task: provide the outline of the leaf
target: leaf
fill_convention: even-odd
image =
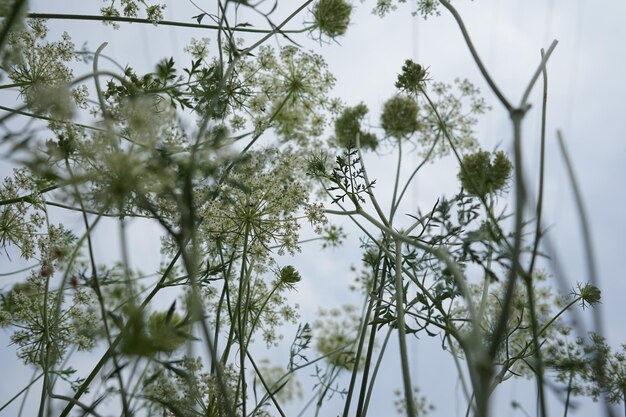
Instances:
[[[198,24],[202,24],[201,23],[203,19],[206,15],[206,13],[201,13],[201,14],[194,16],[192,16],[192,18],[197,20]]]
[[[175,311],[176,301],[177,300],[175,300],[170,307],[167,313],[165,320],[166,323],[169,323],[171,320]]]

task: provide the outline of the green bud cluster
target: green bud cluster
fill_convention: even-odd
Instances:
[[[352,5],[348,2],[344,0],[319,0],[313,7],[312,12],[314,21],[313,28],[319,30],[320,33],[319,38],[326,36],[331,39],[344,35],[350,22],[350,17],[352,10]]]
[[[496,152],[492,161],[490,152],[484,151],[479,151],[468,155],[463,158],[462,167],[458,175],[463,187],[469,194],[483,196],[503,190],[509,180],[512,169],[512,165],[506,154],[502,151]]]

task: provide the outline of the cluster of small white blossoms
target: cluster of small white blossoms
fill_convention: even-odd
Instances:
[[[271,126],[280,140],[296,143],[300,146],[307,146],[313,139],[322,136],[326,123],[326,113],[332,110],[332,101],[327,97],[335,82],[334,76],[330,73],[324,60],[320,55],[310,52],[306,52],[292,46],[283,47],[277,56],[273,48],[264,45],[258,51],[256,59],[242,60],[238,68],[239,78],[250,86],[250,96],[242,104],[241,109],[235,111],[232,119],[233,129],[241,129],[245,124],[246,114],[250,114],[255,133],[259,134]]]
[[[439,2],[435,0],[416,0],[416,9],[412,12],[413,16],[420,15],[425,19],[431,16],[440,14],[439,8]],[[406,2],[406,0],[378,0],[373,10],[373,13],[381,17],[383,17],[392,11],[397,10],[397,4]]]
[[[247,316],[249,321],[246,325],[246,331],[243,338],[250,337],[252,342],[256,341],[255,335],[260,334],[262,340],[268,348],[277,346],[284,336],[279,329],[286,324],[296,324],[299,318],[299,304],[289,305],[289,298],[285,295],[289,288],[277,281],[272,282],[271,289],[261,277],[251,279],[250,289],[244,289],[245,293],[240,294],[238,289],[239,279],[230,281],[232,286],[229,290],[231,305],[222,304],[222,319],[233,327],[236,323],[229,322],[229,311],[237,311],[240,296],[247,313],[242,312],[238,313],[243,316]],[[216,311],[216,307],[210,306],[207,311]]]
[[[225,400],[228,398],[233,399],[237,391],[238,373],[234,366],[230,365],[224,367],[222,373],[222,381],[227,391],[225,396],[216,377],[203,370],[203,359],[186,356],[176,362],[175,367],[164,370],[161,364],[153,362],[151,372],[155,377],[152,382],[144,387],[143,391],[148,415],[179,416],[189,417],[198,415],[198,409],[202,409],[203,415],[209,416],[226,415]],[[175,414],[170,410],[176,410]]]
[[[478,145],[475,135],[475,128],[477,121],[476,116],[485,113],[489,108],[485,101],[480,95],[479,89],[466,79],[462,80],[457,78],[454,82],[457,92],[453,92],[453,85],[437,82],[432,83],[427,92],[437,110],[437,114],[428,103],[423,102],[420,108],[420,113],[418,117],[421,127],[418,138],[423,154],[428,154],[433,147],[433,156],[445,156],[451,152],[449,137],[454,147],[460,151],[471,151],[476,149]]]
[[[328,220],[325,213],[325,209],[323,203],[311,203],[306,205],[304,210],[307,218],[310,223],[314,228],[315,234],[322,234],[324,230],[324,226],[328,224]]]
[[[276,365],[272,365],[268,359],[261,359],[258,364],[259,372],[263,378],[268,387],[281,387],[279,391],[275,394],[276,398],[282,402],[286,402],[298,399],[302,399],[304,393],[300,382],[296,379],[294,375],[290,375],[288,378],[284,378],[287,372],[287,371],[284,367]]]
[[[115,0],[111,0],[108,6],[102,7],[100,10],[100,14],[104,17],[118,17],[122,15],[126,17],[137,18],[139,15],[140,5],[144,9],[147,19],[155,24],[164,19],[163,12],[166,7],[166,4],[160,4],[148,5],[147,0],[121,0],[122,12],[115,6]],[[111,25],[115,29],[119,29],[119,24],[114,22],[106,21],[103,23]]]
[[[42,210],[43,202],[39,192],[39,188],[31,173],[25,168],[13,170],[13,177],[6,177],[0,187],[0,230],[0,249],[4,250],[14,244],[20,251],[21,256],[25,259],[29,259],[36,255],[36,239],[45,220]],[[20,199],[25,196],[29,196],[28,200]]]
[[[527,356],[533,356],[533,350],[530,344],[533,339],[531,316],[529,309],[528,298],[525,286],[519,282],[514,291],[507,326],[507,337],[496,359],[496,363],[502,365],[510,358],[518,355]],[[554,292],[547,284],[547,273],[540,271],[535,274],[533,281],[534,305],[538,328],[542,329],[546,324],[550,323],[541,336],[541,340],[555,339],[562,335],[565,324],[561,319],[550,322],[559,312],[554,309],[563,306],[563,298]],[[485,342],[489,343],[502,311],[502,301],[506,290],[505,279],[492,285],[484,302],[480,325],[481,329],[486,335]],[[456,302],[451,312],[452,316],[473,324],[460,328],[462,332],[469,333],[474,325],[471,321],[467,309]],[[472,299],[477,311],[483,300],[483,284],[471,284],[469,288]],[[511,371],[529,376],[534,373],[524,360],[518,360]]]
[[[9,36],[9,44],[13,52],[11,56],[4,58],[8,61],[3,64],[8,75],[13,82],[19,85],[20,91],[29,107],[39,113],[43,112],[62,119],[70,118],[73,112],[72,102],[82,108],[86,108],[88,92],[85,86],[70,88],[73,77],[73,73],[67,64],[81,59],[77,53],[69,35],[64,31],[61,41],[53,42],[43,42],[49,32],[42,19],[28,19],[28,28],[13,32]]]
[[[0,308],[1,325],[17,328],[11,336],[11,341],[18,347],[17,356],[27,364],[41,364],[43,349],[47,349],[47,357],[50,364],[61,362],[68,347],[72,345],[81,350],[91,350],[95,345],[100,322],[95,309],[95,298],[90,294],[79,289],[74,290],[72,302],[68,305],[63,304],[63,296],[59,295],[58,291],[50,289],[49,281],[51,277],[43,276],[34,270],[29,276],[24,284],[18,284],[6,295]]]
[[[217,198],[207,203],[200,213],[203,220],[198,234],[204,238],[208,247],[213,247],[215,240],[230,248],[243,248],[246,241],[246,246],[253,248],[262,264],[271,250],[276,249],[279,255],[287,252],[293,254],[300,250],[298,243],[300,225],[298,219],[300,210],[304,207],[313,227],[319,230],[326,221],[320,206],[311,206],[308,202],[308,193],[306,181],[297,178],[304,165],[296,155],[289,151],[279,151],[274,148],[250,153],[247,159],[238,163],[229,175],[228,180],[220,185]]]
[[[312,327],[315,337],[316,343],[315,348],[322,355],[326,356],[326,359],[331,365],[350,370],[354,368],[356,360],[356,344],[360,328],[361,318],[358,310],[355,306],[345,304],[341,309],[335,308],[328,310],[320,309],[318,313],[318,319],[313,323]],[[357,365],[362,367],[362,362]]]

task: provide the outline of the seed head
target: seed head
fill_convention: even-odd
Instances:
[[[320,41],[324,35],[331,39],[344,35],[350,22],[350,17],[352,10],[352,5],[348,2],[344,0],[319,0],[313,7],[312,12],[314,20],[312,30],[318,30]]]

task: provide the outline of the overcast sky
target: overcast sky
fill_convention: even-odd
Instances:
[[[557,250],[555,256],[570,287],[588,280],[577,211],[556,140],[556,129],[561,129],[573,161],[588,211],[603,294],[602,310],[609,340],[615,345],[626,342],[623,301],[626,291],[626,215],[626,131],[625,76],[626,2],[618,0],[529,0],[512,2],[503,0],[454,1],[463,17],[477,49],[493,78],[510,102],[517,103],[540,60],[540,48],[547,48],[554,38],[560,41],[548,64],[549,87],[547,187],[545,225],[550,227],[550,241]],[[479,86],[493,110],[481,118],[477,136],[482,147],[489,150],[497,148],[511,152],[511,129],[508,117],[484,83],[451,16],[442,8],[442,15],[425,21],[411,16],[411,4],[404,4],[384,19],[371,15],[372,1],[354,2],[355,10],[348,34],[336,44],[322,46],[304,36],[297,41],[323,55],[338,80],[333,93],[350,106],[362,101],[370,107],[370,124],[379,125],[378,114],[383,102],[394,94],[393,82],[407,57],[428,67],[432,80],[450,82],[457,77],[468,78]],[[192,37],[213,37],[214,33],[197,30],[122,24],[119,31],[89,22],[52,21],[49,25],[55,34],[67,29],[78,48],[86,40],[91,51],[107,40],[106,54],[140,70],[149,71],[159,59],[171,56],[184,63],[182,49]],[[298,293],[303,320],[312,319],[318,306],[344,303],[352,277],[348,267],[359,264],[358,235],[354,230],[344,248],[317,253],[317,247],[306,248],[292,263],[302,268],[304,279]],[[436,406],[438,416],[464,416],[464,408],[455,406],[461,396],[450,356],[438,350],[438,340],[424,339],[410,348],[414,381]],[[450,157],[428,168],[410,191],[410,204],[428,210],[439,196],[456,192],[456,162]],[[523,123],[525,158],[531,190],[536,190],[539,149],[540,83],[530,98],[534,106]],[[0,378],[0,404],[15,393],[30,376],[30,371],[13,362],[6,332],[0,334],[1,352],[0,375],[14,375],[16,379]],[[133,256],[134,265],[148,269],[158,263],[158,231],[136,223],[146,255]],[[98,2],[52,2],[40,0],[31,2],[33,12],[96,12]],[[392,180],[387,167],[394,163],[391,155],[369,155],[365,160],[381,194]],[[534,415],[527,385],[506,384],[497,397],[500,411],[514,397]],[[380,376],[383,391],[401,387],[394,346],[390,347],[385,375]],[[197,10],[182,0],[170,0],[164,16],[168,20],[191,21]],[[390,415],[391,395],[387,404],[381,402],[370,415]],[[117,259],[104,241],[97,255],[102,259]],[[287,14],[296,2],[280,2],[281,14]],[[592,415],[599,410],[588,404],[577,415]],[[15,268],[0,258],[0,273]],[[7,96],[0,90],[0,104],[11,106]],[[562,413],[556,402],[551,409],[553,415]],[[418,162],[417,154],[408,154],[406,160]],[[270,43],[286,45],[284,39]],[[298,24],[308,17],[294,19]]]

